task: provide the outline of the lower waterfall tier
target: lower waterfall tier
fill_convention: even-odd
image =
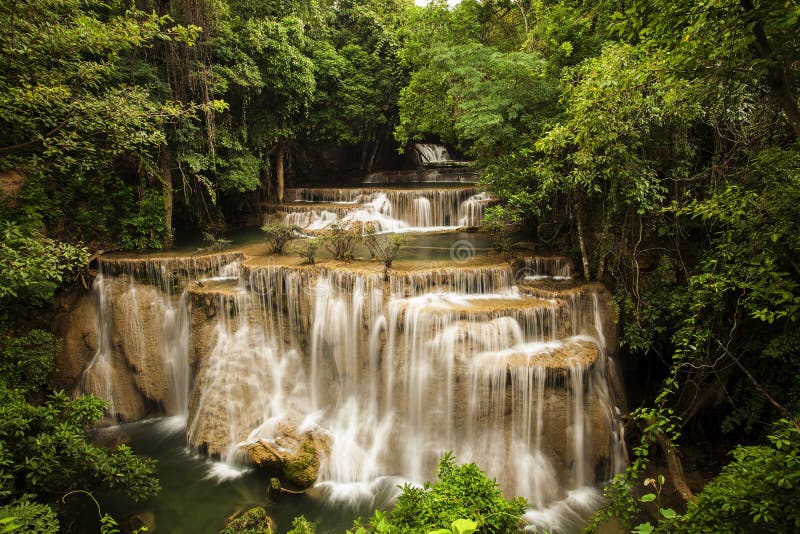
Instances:
[[[452,450],[460,461],[473,461],[499,482],[507,495],[524,496],[539,509],[566,497],[568,492],[612,477],[625,463],[613,392],[613,312],[608,293],[599,285],[573,285],[562,290],[515,284],[518,273],[508,264],[425,268],[388,273],[359,266],[262,266],[237,257],[232,265],[199,262],[209,266],[181,292],[163,289],[163,269],[120,269],[118,260],[96,278],[92,295],[79,305],[81,322],[64,322],[65,344],[63,367],[74,378],[77,390],[109,399],[111,419],[130,421],[155,413],[184,416],[190,444],[229,463],[285,464],[290,442],[296,445],[304,475],[299,479],[284,478],[284,483],[300,487],[309,482],[331,502],[355,506],[371,497],[373,485],[387,476],[420,484],[430,478],[443,451]],[[539,261],[554,273],[554,262]]]

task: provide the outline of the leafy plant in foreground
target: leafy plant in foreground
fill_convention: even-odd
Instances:
[[[368,534],[382,532],[404,534],[433,532],[437,534],[472,532],[471,527],[482,533],[500,534],[516,531],[520,525],[521,517],[528,505],[522,497],[506,501],[495,481],[490,479],[473,463],[456,465],[454,456],[448,451],[440,461],[437,480],[434,484],[427,483],[422,487],[405,485],[395,506],[389,515],[377,510],[368,526],[357,523],[351,532],[358,534]]]

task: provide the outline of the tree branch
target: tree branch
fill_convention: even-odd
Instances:
[[[717,339],[717,342],[724,352],[728,355],[751,382],[759,393],[763,396],[782,414],[789,420],[790,420],[800,434],[800,424],[790,411],[775,400],[760,384],[746,368],[744,367],[736,356]]]

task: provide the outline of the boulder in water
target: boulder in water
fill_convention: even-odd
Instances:
[[[255,442],[243,446],[253,464],[260,468],[276,473],[282,482],[300,490],[308,489],[315,483],[319,472],[320,462],[320,455],[327,447],[327,442],[309,432],[299,435],[293,432],[287,432],[272,440],[261,439]]]
[[[256,507],[236,515],[228,519],[225,526],[220,532],[220,534],[270,534],[275,531],[275,522],[267,513],[263,507]]]

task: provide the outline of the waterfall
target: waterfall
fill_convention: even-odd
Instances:
[[[300,188],[287,190],[287,199],[292,201],[275,208],[283,214],[284,222],[297,225],[308,230],[322,230],[334,224],[345,224],[362,223],[374,225],[379,232],[400,232],[444,229],[480,225],[487,207],[493,200],[487,193],[478,193],[474,187],[436,189],[399,189],[383,190],[368,188]]]
[[[420,143],[414,144],[414,149],[420,161],[423,165],[431,165],[444,164],[450,162],[451,160],[449,153],[446,147],[440,144]]]
[[[132,260],[101,260],[99,273],[94,282],[92,292],[95,301],[98,338],[97,350],[82,374],[74,394],[89,393],[109,401],[108,413],[110,417],[122,420],[140,419],[157,405],[166,415],[175,416],[179,422],[187,417],[190,382],[189,354],[190,322],[187,290],[176,286],[190,279],[235,278],[239,276],[240,254],[221,254],[187,259],[175,258]]]
[[[247,464],[246,446],[260,441],[278,445],[285,434],[311,432],[324,442],[315,492],[332,504],[358,507],[393,497],[400,482],[422,483],[429,480],[443,451],[452,450],[461,461],[476,462],[509,496],[524,495],[535,507],[525,516],[531,526],[559,530],[565,518],[597,504],[595,484],[622,470],[626,461],[615,401],[613,347],[604,313],[610,298],[596,285],[571,285],[563,289],[531,283],[539,277],[571,276],[571,263],[563,257],[529,258],[519,267],[506,264],[430,267],[384,273],[353,267],[252,265],[239,255],[187,260],[107,260],[95,282],[99,338],[97,351],[85,371],[80,389],[109,399],[111,416],[132,420],[158,408],[168,415],[185,415],[188,443],[234,467]],[[395,217],[403,208],[388,196],[371,198],[377,210]],[[419,218],[438,217],[435,206],[410,199]]]

